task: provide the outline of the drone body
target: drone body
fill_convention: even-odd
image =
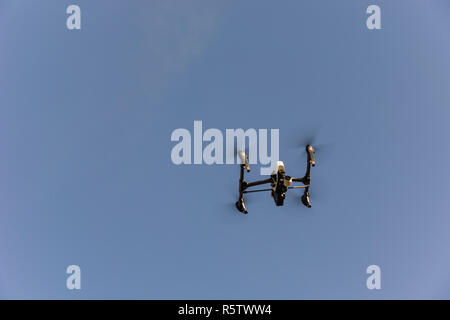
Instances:
[[[240,152],[239,155],[241,157],[242,163],[240,166],[239,193],[239,198],[236,204],[236,208],[242,213],[247,214],[248,212],[245,207],[244,199],[243,195],[248,193],[266,191],[270,191],[271,195],[275,202],[276,206],[283,206],[287,191],[290,189],[304,188],[305,190],[301,198],[303,204],[309,208],[311,207],[309,195],[309,190],[311,178],[310,170],[311,166],[315,166],[314,149],[311,145],[306,145],[307,157],[307,166],[305,175],[301,178],[287,176],[284,164],[282,161],[278,161],[269,179],[262,180],[251,182],[244,181],[244,168],[248,173],[250,170],[248,159],[244,152]],[[248,188],[269,183],[271,188],[254,190],[247,190]],[[303,183],[303,186],[292,186],[292,182],[299,182]]]

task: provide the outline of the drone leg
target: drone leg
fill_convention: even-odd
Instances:
[[[302,194],[301,200],[304,205],[309,208],[311,208],[311,204],[309,194],[309,187],[308,187],[306,188],[305,189],[303,196]]]
[[[249,213],[248,212],[245,207],[244,200],[242,197],[236,202],[236,207],[238,210],[239,211],[245,214]]]
[[[249,213],[248,212],[245,207],[244,201],[243,194],[245,188],[244,173],[245,165],[241,165],[240,168],[239,190],[239,199],[236,203],[236,207],[238,210],[239,211],[245,214]]]
[[[309,193],[309,187],[311,180],[311,165],[315,167],[314,151],[311,146],[308,146],[306,148],[308,155],[306,172],[304,177],[302,178],[304,184],[307,185],[301,198],[302,203],[307,207],[311,209],[311,205]],[[308,148],[311,147],[312,151]]]

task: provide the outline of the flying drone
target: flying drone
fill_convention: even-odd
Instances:
[[[287,191],[290,189],[304,188],[304,192],[300,199],[306,207],[311,208],[311,204],[309,194],[309,190],[311,178],[311,167],[315,166],[314,150],[313,145],[306,145],[307,161],[306,174],[301,178],[292,177],[286,175],[285,167],[283,161],[278,161],[276,166],[268,179],[261,180],[250,182],[245,181],[244,177],[245,169],[248,173],[250,169],[247,155],[242,151],[238,152],[241,159],[239,186],[239,198],[236,204],[236,208],[242,213],[246,214],[249,212],[246,209],[244,201],[244,194],[256,192],[270,191],[271,195],[275,202],[276,206],[283,206]],[[248,190],[249,188],[270,183],[270,188],[253,190]],[[304,185],[292,186],[293,182],[299,182]]]

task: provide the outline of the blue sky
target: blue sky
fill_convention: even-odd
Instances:
[[[1,1],[0,8],[0,298],[89,299],[99,298],[148,299],[246,298],[265,299],[337,299],[450,298],[449,147],[450,57],[450,8],[447,1],[195,1]],[[317,142],[328,146],[318,153],[311,190],[313,209],[296,205],[299,194],[290,193],[284,207],[276,207],[268,195],[256,194],[248,200],[246,217],[233,209],[238,179],[237,166],[175,165],[170,160],[172,130],[179,128],[193,129],[193,120],[202,120],[204,128],[280,128],[280,154],[289,175],[303,175],[305,158],[294,144],[308,133],[309,128],[319,128]],[[77,3],[82,9],[82,30],[69,31],[66,27],[66,6]],[[382,267],[381,291],[366,289],[366,267],[374,263]],[[381,6],[382,30],[367,30],[365,10],[371,3]],[[73,263],[82,269],[82,290],[66,290],[66,268]],[[258,179],[259,168],[255,166],[249,178]]]

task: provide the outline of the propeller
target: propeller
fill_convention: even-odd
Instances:
[[[319,126],[315,125],[306,125],[296,132],[295,130],[291,130],[292,133],[288,139],[288,142],[290,146],[290,149],[294,148],[299,151],[299,155],[303,160],[308,151],[307,145],[313,147],[315,157],[319,164],[328,157],[333,148],[333,143],[322,143],[323,139],[319,138],[321,130]]]

